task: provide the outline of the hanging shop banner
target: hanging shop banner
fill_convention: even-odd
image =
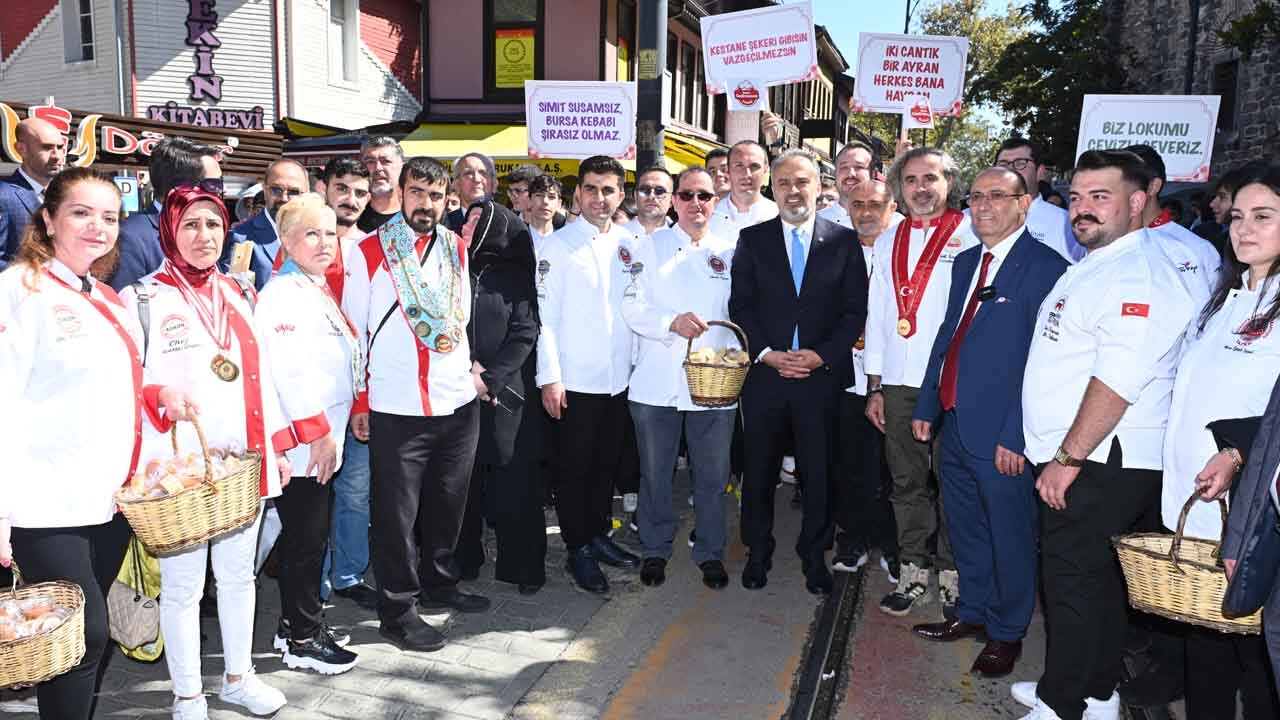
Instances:
[[[1169,181],[1203,182],[1208,180],[1220,101],[1220,96],[1142,95],[1085,95],[1079,127],[1077,156],[1089,150],[1118,149],[1137,144],[1148,144],[1160,154],[1166,166],[1166,174]]]
[[[525,82],[536,77],[535,65],[536,35],[534,28],[519,28],[515,29],[495,29],[494,52],[495,86],[499,88],[512,89],[522,88]]]
[[[964,37],[860,33],[856,77],[850,107],[853,112],[874,112],[900,114],[909,110],[918,96],[923,96],[936,115],[959,116],[963,106],[963,93],[969,42]]]
[[[749,78],[763,87],[811,80],[818,76],[815,34],[811,3],[807,0],[764,8],[706,16],[700,19],[703,56],[707,93],[715,94],[728,92],[740,79]]]
[[[529,158],[585,158],[597,155],[605,155],[621,159],[634,159],[636,152],[636,84],[631,82],[565,81],[527,81],[525,85],[525,97]]]

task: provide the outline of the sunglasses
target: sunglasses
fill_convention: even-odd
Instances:
[[[712,201],[716,197],[714,193],[703,191],[679,191],[674,194],[678,199],[684,202],[690,202],[696,200],[702,203],[706,203]]]
[[[186,181],[175,184],[175,187],[193,187],[209,193],[220,195],[224,194],[224,182],[222,178],[208,178],[196,181]]]
[[[636,195],[642,197],[652,196],[657,198],[661,198],[666,196],[668,192],[666,188],[661,186],[636,186],[635,191]]]

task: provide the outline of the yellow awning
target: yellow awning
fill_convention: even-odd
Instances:
[[[527,128],[522,125],[434,123],[421,125],[400,142],[406,156],[428,156],[444,161],[450,161],[469,152],[481,152],[494,160],[499,177],[504,176],[520,164],[534,164],[555,176],[576,175],[580,161],[576,159],[527,158]],[[669,131],[664,134],[666,168],[675,174],[691,164],[702,164],[707,153],[718,145],[690,136]],[[635,171],[634,160],[625,160],[621,163],[631,172]]]

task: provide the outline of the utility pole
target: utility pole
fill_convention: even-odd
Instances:
[[[637,107],[637,148],[636,167],[638,171],[651,166],[664,164],[664,129],[662,113],[664,92],[663,79],[666,66],[667,0],[639,0],[638,6]]]

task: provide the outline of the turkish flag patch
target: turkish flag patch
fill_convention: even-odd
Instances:
[[[1145,317],[1149,317],[1149,304],[1141,303],[1123,303],[1121,313],[1122,317],[1126,316]]]

